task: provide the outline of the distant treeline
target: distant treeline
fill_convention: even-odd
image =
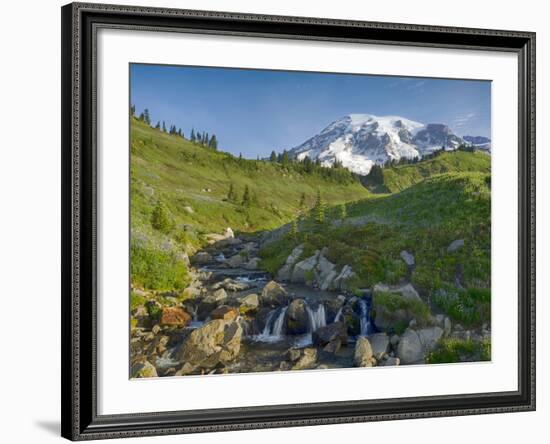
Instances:
[[[156,129],[171,135],[176,135],[192,142],[214,150],[218,150],[218,141],[215,134],[210,135],[206,132],[195,131],[192,127],[189,138],[186,138],[183,131],[175,125],[170,125],[169,130],[167,127],[165,121],[158,121],[154,127]],[[153,127],[149,111],[146,107],[136,118],[136,110],[135,105],[131,105],[130,112],[132,117],[134,117],[152,127]]]

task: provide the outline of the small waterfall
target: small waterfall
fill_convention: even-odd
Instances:
[[[338,311],[335,317],[333,322],[340,322],[342,316],[343,310],[343,304]]]
[[[309,306],[306,306],[307,313],[309,318],[309,323],[310,331],[308,332],[315,332],[318,328],[326,326],[326,317],[325,308],[323,304],[319,304],[316,310],[312,310]]]
[[[364,299],[359,299],[358,303],[360,311],[359,316],[360,314],[360,336],[367,336],[370,331],[370,312],[368,304]]]
[[[285,315],[288,309],[288,305],[281,310],[279,315],[275,321],[272,328],[271,335],[276,337],[280,337],[282,334],[284,325]]]
[[[289,306],[287,306],[281,309],[277,309],[273,310],[268,314],[264,328],[261,334],[258,335],[254,338],[258,341],[265,342],[273,342],[277,341],[281,339],[283,334],[285,316]]]

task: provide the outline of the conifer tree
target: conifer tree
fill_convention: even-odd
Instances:
[[[164,120],[162,123],[162,131],[165,132],[166,132],[166,126]]]
[[[144,121],[144,119],[145,117],[143,112],[141,112],[138,118],[138,120],[143,121]]]
[[[277,156],[275,152],[276,151],[272,151],[270,157],[270,161],[272,162],[276,162],[277,160]]]
[[[315,222],[319,224],[323,224],[325,220],[325,205],[322,198],[320,190],[318,190],[317,193],[316,201],[314,209],[314,218]]]
[[[243,194],[242,205],[247,207],[250,206],[251,202],[251,198],[249,189],[248,185],[245,185],[244,193]]]
[[[160,129],[161,128],[160,121],[158,121],[155,127],[155,129]]]
[[[306,197],[305,192],[302,192],[299,203],[299,210],[302,211],[305,209],[306,201]]]
[[[227,196],[227,200],[233,202],[236,200],[236,192],[235,192],[233,183],[230,183],[229,191],[228,192]]]
[[[298,227],[297,220],[295,219],[293,219],[291,223],[290,232],[290,236],[295,239],[297,238],[298,232]]]
[[[346,219],[347,217],[347,208],[345,203],[342,203],[340,206],[339,211],[340,215],[340,219]]]
[[[131,105],[130,110],[130,112],[132,117],[136,115],[135,114],[136,109],[135,105]]]
[[[146,107],[143,112],[144,118],[144,122],[149,125],[151,124],[151,120],[150,118],[149,111]]]
[[[195,143],[196,139],[194,128],[192,128],[190,135],[190,141]]]
[[[217,138],[216,137],[214,133],[211,137],[209,142],[208,145],[211,149],[216,150],[217,150],[218,146]]]

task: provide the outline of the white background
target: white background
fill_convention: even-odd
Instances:
[[[98,320],[98,413],[107,414],[315,402],[517,390],[517,355],[509,353],[517,346],[517,259],[517,245],[511,246],[508,240],[517,236],[517,213],[509,198],[517,194],[517,156],[508,154],[517,151],[517,57],[513,54],[365,45],[181,34],[100,30],[98,34],[98,162],[100,171],[98,207]],[[153,380],[128,380],[128,327],[120,321],[127,318],[128,302],[126,297],[128,289],[128,177],[120,172],[129,170],[127,116],[129,97],[121,91],[128,91],[128,62],[135,62],[188,64],[287,69],[339,71],[360,73],[491,79],[492,127],[493,152],[492,159],[492,279],[492,362],[455,365],[413,366],[395,368],[351,369],[333,371],[277,372],[249,375],[229,375],[204,377],[164,378]]]
[[[63,3],[56,1],[27,2],[3,4],[2,51],[2,69],[0,73],[1,120],[2,124],[0,178],[2,226],[0,232],[2,319],[0,380],[2,440],[8,442],[48,442],[58,440],[60,403],[59,386],[60,357],[59,342],[60,203],[59,104],[59,6]],[[549,182],[542,172],[549,166],[543,151],[543,123],[550,98],[543,82],[543,71],[550,43],[544,29],[550,17],[539,1],[484,2],[465,0],[445,8],[440,1],[353,2],[265,0],[261,2],[238,0],[225,1],[154,1],[157,6],[182,7],[293,15],[312,15],[339,18],[527,30],[538,32],[538,67],[538,250],[538,411],[530,413],[329,426],[140,439],[140,442],[177,442],[214,443],[221,439],[231,443],[288,442],[312,441],[331,443],[343,440],[438,443],[481,442],[520,442],[530,439],[540,443],[550,415],[550,393],[544,380],[545,358],[542,345],[549,340],[550,329],[541,321],[549,315],[543,296],[548,287],[543,260],[550,246],[542,228],[549,215],[542,198],[550,192]],[[118,1],[122,3],[152,5],[152,1]]]

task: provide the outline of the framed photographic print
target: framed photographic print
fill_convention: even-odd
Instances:
[[[74,3],[62,8],[62,257],[62,435],[76,440],[534,410],[535,406],[535,186],[535,34],[522,32]]]

